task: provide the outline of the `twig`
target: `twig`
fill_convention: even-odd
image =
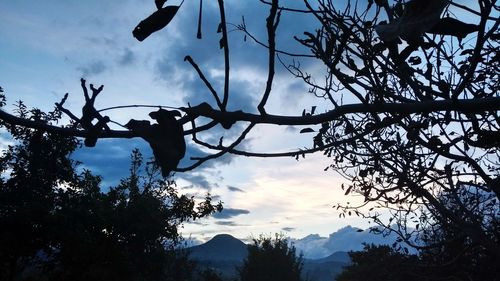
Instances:
[[[228,102],[229,94],[229,87],[230,71],[229,50],[228,37],[226,19],[224,7],[224,0],[218,0],[219,7],[220,11],[222,34],[221,40],[223,45],[224,51],[224,62],[225,66],[224,85],[224,92],[221,110],[225,110]]]
[[[275,71],[275,55],[276,57],[275,48],[275,34],[279,21],[280,17],[280,13],[277,12],[278,8],[278,0],[273,0],[272,3],[269,16],[266,20],[266,24],[268,36],[269,48],[268,74],[265,91],[261,100],[257,107],[261,115],[265,115],[266,113],[264,106],[266,104],[270,94],[274,77]]]
[[[199,67],[193,60],[191,57],[192,56],[186,56],[184,60],[189,62],[193,67],[195,69],[199,76],[205,84],[210,91],[214,97],[217,103],[218,107],[222,110],[224,109],[224,105],[223,104],[220,100],[217,93],[205,76]]]

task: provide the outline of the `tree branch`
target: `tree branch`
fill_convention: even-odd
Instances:
[[[210,118],[218,122],[231,122],[244,121],[259,124],[290,125],[315,125],[334,120],[347,114],[360,113],[389,113],[403,115],[408,115],[416,113],[420,113],[444,111],[453,111],[463,113],[478,113],[488,111],[496,111],[500,110],[500,97],[491,97],[471,100],[458,100],[454,101],[450,100],[430,101],[411,103],[360,104],[352,104],[339,106],[332,110],[322,114],[307,116],[262,115],[247,113],[240,111],[227,112],[213,109],[209,104],[205,103],[193,107],[180,109],[188,114],[187,118],[194,119],[201,117],[205,117]],[[48,132],[61,134],[66,136],[87,137],[88,133],[87,130],[55,126],[44,123],[17,117],[0,109],[0,119],[9,124],[43,130]],[[99,133],[99,138],[133,138],[140,136],[130,131],[110,130]],[[186,131],[185,134],[191,134],[191,132]]]

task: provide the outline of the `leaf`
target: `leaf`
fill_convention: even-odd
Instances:
[[[164,4],[167,0],[155,0],[155,4],[158,10],[162,8]]]
[[[473,54],[474,50],[472,49],[466,49],[464,50],[459,54],[463,56],[464,55],[469,55]]]
[[[412,56],[408,61],[413,65],[417,65],[421,63],[422,61],[420,57],[418,56]]]
[[[178,111],[169,111],[161,109],[149,114],[151,118],[157,121],[157,124],[150,125],[149,121],[143,120],[130,120],[126,125],[126,127],[148,142],[152,149],[156,164],[161,168],[162,174],[165,177],[169,175],[177,166],[180,160],[184,157],[186,148],[182,124],[176,120],[175,116],[179,116],[180,115]]]
[[[444,0],[436,0],[432,1],[410,1],[404,4],[404,11],[399,19],[388,24],[379,24],[374,27],[376,32],[383,41],[388,42],[396,41],[401,38],[408,42],[412,42],[419,39],[423,33],[427,32],[435,26],[438,23],[442,12],[448,4],[448,1]]]
[[[314,115],[316,108],[316,106],[312,106],[311,109],[311,113],[309,114]]]
[[[462,39],[471,33],[475,32],[479,30],[479,26],[474,24],[468,24],[456,19],[449,17],[441,18],[438,23],[433,26],[427,33],[443,35],[449,35],[454,36],[460,39]]]
[[[173,18],[177,12],[180,6],[167,6],[167,7],[160,9],[156,11],[148,17],[140,22],[135,28],[132,33],[135,38],[139,41],[143,41],[145,39],[153,33],[160,30],[166,26]]]
[[[362,177],[367,177],[368,173],[368,169],[364,169],[359,171],[359,176]]]
[[[450,89],[450,84],[449,84],[444,80],[440,80],[438,83],[438,88],[443,94],[448,95],[449,95]]]
[[[315,132],[314,129],[310,128],[305,128],[300,131],[301,135],[302,133],[306,133]]]

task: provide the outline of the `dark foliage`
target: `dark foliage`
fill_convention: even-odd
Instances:
[[[77,164],[69,156],[78,146],[76,139],[22,127],[8,126],[8,130],[16,142],[5,150],[0,157],[0,226],[0,280],[191,280],[195,265],[187,259],[187,254],[176,248],[180,238],[177,228],[184,222],[205,216],[220,208],[211,204],[211,198],[207,197],[198,206],[192,198],[177,194],[173,183],[163,180],[157,169],[142,164],[142,157],[138,151],[133,152],[129,176],[121,180],[120,184],[106,192],[101,191],[101,178],[86,170],[77,173]],[[59,111],[44,114],[37,110],[29,110],[19,102],[17,109],[18,115],[41,122],[51,123],[59,119]]]
[[[263,281],[300,281],[303,262],[302,256],[297,257],[295,247],[288,245],[288,241],[282,236],[277,234],[274,238],[262,236],[258,239],[254,239],[254,244],[248,246],[248,256],[243,265],[239,270],[241,281],[252,281],[256,280]]]
[[[359,252],[350,252],[349,255],[351,257],[352,263],[346,267],[342,273],[336,277],[336,281],[361,281],[365,280],[380,281],[397,281],[404,280],[406,281],[421,280],[415,267],[416,256],[410,256],[394,251],[390,246],[385,246],[365,245],[364,250]]]

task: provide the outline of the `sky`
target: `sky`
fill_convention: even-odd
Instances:
[[[43,1],[0,1],[0,84],[6,92],[9,104],[22,99],[27,106],[49,111],[68,92],[67,107],[78,114],[83,103],[79,79],[83,77],[90,83],[104,86],[104,92],[97,98],[96,108],[135,104],[165,105],[177,107],[207,102],[214,104],[213,98],[184,57],[189,54],[199,65],[218,91],[222,93],[223,79],[223,52],[219,48],[219,36],[216,32],[219,21],[216,1],[203,1],[203,40],[196,39],[198,1],[185,0],[171,24],[140,43],[131,34],[135,26],[156,9],[153,0],[132,0],[110,1],[47,0]],[[368,221],[355,217],[340,218],[333,206],[343,202],[359,202],[361,197],[345,196],[340,187],[344,180],[332,171],[324,171],[330,160],[319,153],[297,161],[292,158],[269,159],[239,157],[228,155],[209,162],[193,171],[174,175],[180,192],[200,196],[208,192],[224,204],[224,211],[209,218],[186,224],[182,230],[184,236],[204,241],[219,233],[227,233],[239,238],[279,232],[296,239],[315,234],[325,239],[348,225],[365,229],[370,226]],[[256,112],[256,107],[265,88],[267,72],[267,51],[230,25],[229,30],[231,70],[229,109]],[[118,179],[127,175],[131,149],[138,147],[147,158],[151,156],[149,145],[141,139],[99,140],[95,148],[80,148],[73,157],[83,162],[83,167],[103,176],[105,186],[116,184]],[[300,115],[302,110],[317,106],[317,112],[328,110],[328,103],[309,94],[308,88],[278,64],[271,98],[267,106],[268,113],[277,114]],[[242,144],[241,148],[261,152],[293,150],[312,146],[312,135],[299,134],[300,128],[269,126],[258,126]],[[256,0],[245,1],[227,0],[226,5],[227,22],[240,25],[244,16],[248,29],[265,42],[265,18],[269,8]],[[277,48],[300,53],[308,53],[293,40],[293,35],[301,35],[305,31],[313,31],[318,23],[310,16],[283,14],[278,31]],[[150,109],[124,109],[105,112],[114,121],[124,125],[130,118],[145,119]],[[234,139],[243,128],[241,123],[228,130],[216,127],[201,137],[216,144],[221,136],[226,140]],[[189,144],[186,158],[181,162],[181,166],[190,165],[189,157],[205,155],[207,150]],[[300,64],[309,72],[320,74],[324,70],[318,61],[303,59]],[[280,1],[288,6],[302,8],[301,0]],[[0,132],[0,145],[4,146],[10,141],[5,132]],[[177,5],[181,1],[169,0],[167,5]],[[285,61],[291,63],[291,58],[284,57]]]

